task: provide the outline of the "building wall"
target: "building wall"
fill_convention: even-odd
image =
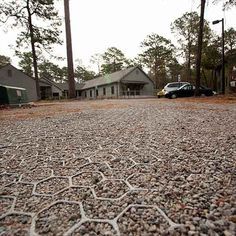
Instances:
[[[118,90],[119,88],[118,83],[114,83],[106,85],[97,87],[97,93],[99,94],[96,94],[96,88],[87,89],[82,91],[81,96],[82,98],[87,99],[92,99],[99,98],[97,99],[110,98],[117,98],[118,96]],[[105,91],[103,90],[104,88],[106,92],[105,96],[103,92],[103,91]],[[112,86],[113,88],[114,93],[112,93]],[[91,95],[93,96],[90,96],[90,92],[91,90]],[[87,94],[87,96],[84,95]]]
[[[24,88],[27,90],[27,96],[29,101],[35,101],[37,100],[36,85],[35,80],[32,78],[28,76],[19,70],[10,65],[8,65],[0,69],[0,84],[5,85]]]
[[[52,93],[58,93],[60,98],[61,96],[62,98],[62,90],[53,85],[52,86]]]
[[[146,83],[143,88],[142,90],[142,94],[140,95],[147,95],[153,96],[154,94],[154,84],[147,75],[140,70],[140,69],[137,68],[129,74],[123,79],[121,81],[122,84],[122,81],[130,81],[144,82]],[[122,86],[120,86],[120,94],[122,94]]]

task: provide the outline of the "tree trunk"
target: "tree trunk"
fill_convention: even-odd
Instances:
[[[189,45],[188,59],[188,66],[187,64],[188,68],[188,74],[187,72],[188,76],[187,81],[192,82],[191,77],[191,56],[190,47]]]
[[[217,73],[215,68],[214,71],[214,86],[213,87],[214,91],[218,92],[218,88],[217,85],[218,87],[217,82]]]
[[[29,27],[30,37],[32,52],[33,61],[34,73],[35,80],[36,84],[36,88],[37,98],[39,101],[41,98],[39,82],[38,72],[37,57],[35,48],[34,31],[32,21],[32,16],[30,11],[29,0],[27,0],[27,5],[28,19]]]
[[[214,89],[214,71],[215,70],[211,69],[211,81],[210,85],[211,83],[211,88]]]
[[[72,47],[71,32],[70,19],[69,0],[64,0],[65,19],[66,35],[67,54],[68,73],[69,92],[69,98],[75,98],[76,96],[75,83],[74,76],[73,57]]]
[[[157,59],[157,55],[155,55],[154,70],[154,77],[156,85],[156,89],[158,89],[159,85],[158,80],[158,75],[157,68],[158,64]]]
[[[209,86],[209,85],[205,72],[203,68],[202,70],[202,74],[204,78],[205,82],[205,84],[208,88]]]
[[[190,32],[188,32],[188,55],[187,70],[187,76],[188,76],[187,80],[188,82],[192,82],[191,75],[191,48],[192,44],[190,36]]]
[[[204,16],[205,4],[206,0],[201,0],[201,7],[200,20],[199,24],[198,41],[197,55],[196,64],[196,85],[195,96],[200,96],[199,90],[200,84],[200,78],[201,74],[200,72],[201,68],[201,64],[202,48],[203,35],[204,21]]]

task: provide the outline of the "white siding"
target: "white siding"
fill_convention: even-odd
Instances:
[[[58,93],[61,98],[62,95],[62,90],[53,85],[52,86],[52,93]]]
[[[96,88],[87,89],[83,91],[82,92],[82,98],[91,99],[95,99],[95,98],[99,99],[110,98],[117,98],[118,96],[118,84],[116,83],[112,83],[114,84],[110,84],[102,86],[97,87],[98,92],[98,96],[96,96]],[[104,95],[103,91],[104,87],[106,91],[106,94]],[[112,86],[114,89],[114,94],[112,94]],[[90,95],[90,90],[92,93],[92,98]],[[85,97],[85,92],[87,93],[87,97]]]

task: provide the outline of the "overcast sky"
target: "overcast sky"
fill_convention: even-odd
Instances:
[[[199,11],[200,0],[70,0],[71,20],[74,60],[81,59],[83,64],[88,66],[91,55],[98,53],[102,53],[109,47],[114,46],[122,50],[128,58],[134,58],[140,51],[140,42],[144,40],[147,35],[151,33],[156,33],[165,37],[175,42],[175,36],[171,33],[170,24],[177,18],[181,16],[186,12]],[[224,13],[222,10],[222,3],[215,6],[211,4],[212,0],[209,0],[206,7],[205,20],[211,21],[225,17],[225,28],[233,27],[236,28],[236,7]],[[13,57],[14,51],[8,46],[15,42],[17,32],[11,31],[4,33],[1,27],[1,43],[0,54]],[[65,57],[66,55],[65,45],[55,47],[54,55]],[[63,0],[59,0],[57,4],[59,8],[60,14],[62,17],[64,13],[63,6]],[[221,32],[221,24],[210,27],[220,34]],[[13,64],[17,66],[18,59],[13,58]],[[66,65],[66,60],[59,65]],[[66,36],[63,33],[62,38]],[[62,29],[64,30],[64,24]]]

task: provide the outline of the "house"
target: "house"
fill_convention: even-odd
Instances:
[[[28,101],[37,101],[36,82],[34,78],[26,74],[12,65],[8,64],[0,68],[0,84],[8,86],[18,87],[25,88],[27,93]],[[62,95],[63,90],[58,85],[58,84],[49,79],[45,77],[39,79],[40,92],[42,100],[43,99],[51,99],[55,98],[59,99]]]
[[[68,83],[57,83],[57,85],[61,88],[62,92],[62,97],[67,99],[69,96],[69,87]],[[80,98],[81,96],[81,89],[83,88],[84,84],[85,83],[75,83],[76,94],[76,98]]]
[[[40,90],[41,99],[60,99],[63,95],[63,90],[59,85],[59,84],[46,77],[42,77],[44,78],[40,78],[39,82]]]
[[[102,76],[85,82],[81,89],[81,98],[116,98],[127,97],[134,96],[132,97],[149,96],[154,96],[154,83],[144,71],[140,67],[136,66],[112,73],[112,74]]]
[[[107,98],[118,98],[150,96],[154,96],[154,83],[149,77],[139,66],[129,68],[106,75],[87,81],[83,83],[76,83],[76,97],[84,99]],[[28,100],[31,101],[37,101],[36,86],[35,79],[21,71],[9,64],[0,68],[0,84],[8,86],[18,87],[25,88],[27,92]],[[68,83],[57,83],[47,77],[43,77],[39,79],[40,92],[41,94],[41,99],[58,99],[62,97],[68,98],[68,94],[69,88]]]
[[[36,86],[35,80],[31,77],[27,75],[10,64],[8,64],[0,68],[0,84],[3,85],[15,87],[25,88],[27,92],[28,101],[37,101]]]

